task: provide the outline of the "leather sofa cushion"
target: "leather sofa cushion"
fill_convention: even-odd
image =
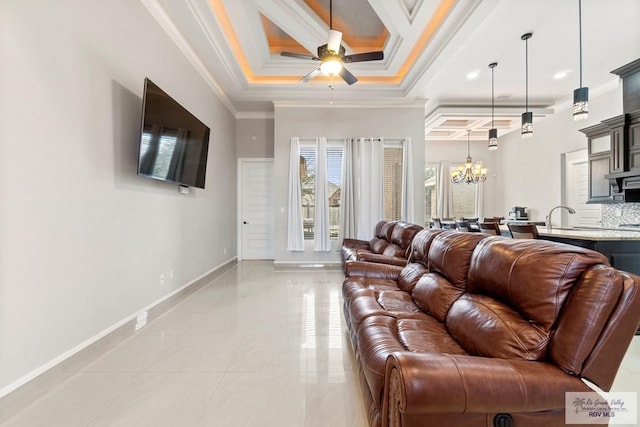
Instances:
[[[609,265],[605,255],[579,247],[534,239],[507,239],[496,236],[487,238],[479,243],[469,270],[467,289],[470,293],[486,295],[501,301],[521,314],[524,320],[532,323],[541,329],[547,331],[555,324],[558,314],[572,287],[588,268],[599,263]]]
[[[383,253],[383,252],[390,244],[390,242],[386,240],[376,237],[375,237],[370,240],[369,244],[369,248],[371,252],[378,253]]]
[[[405,251],[410,247],[412,241],[415,236],[423,227],[418,225],[401,221],[395,225],[392,235],[391,242],[399,246]]]
[[[573,289],[559,320],[558,325],[549,347],[549,357],[562,369],[571,374],[581,374],[584,363],[608,321],[610,316],[618,302],[623,290],[623,277],[610,267],[599,265],[587,271],[577,286]],[[584,334],[583,330],[589,330],[590,334]]]
[[[388,221],[382,226],[381,231],[381,238],[390,242],[392,241],[392,235],[397,221]]]
[[[439,273],[448,279],[451,284],[462,289],[466,288],[467,275],[474,250],[478,243],[487,236],[481,233],[462,233],[455,231],[444,231],[436,236],[433,240],[429,252],[429,262],[428,267],[430,271]]]
[[[444,277],[437,273],[428,273],[420,278],[412,292],[412,296],[417,306],[427,313],[433,316],[440,322],[444,322],[447,314],[452,304],[456,300],[463,294],[463,290],[454,286]]]
[[[434,238],[440,233],[445,230],[439,229],[423,229],[417,233],[412,241],[410,254],[408,258],[410,263],[417,262],[424,264],[426,267],[428,264],[428,255],[429,249]]]
[[[384,383],[385,366],[387,358],[392,352],[401,352],[409,350],[424,352],[458,354],[465,354],[464,350],[451,338],[443,325],[432,318],[425,316],[419,319],[396,318],[389,316],[373,316],[364,320],[357,332],[358,351],[360,358],[360,365],[375,404],[381,411],[382,394]]]
[[[394,243],[391,243],[386,247],[382,253],[384,256],[391,257],[405,257],[405,249]]]
[[[521,317],[514,309],[488,296],[466,293],[453,303],[446,318],[446,326],[453,337],[470,355],[508,359],[543,360],[549,338],[549,333],[537,327]]]
[[[402,290],[410,293],[413,289],[418,281],[422,276],[428,272],[427,267],[420,263],[410,263],[405,266],[401,271],[398,278],[397,283],[397,287]]]

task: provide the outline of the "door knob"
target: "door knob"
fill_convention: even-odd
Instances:
[[[248,224],[247,221],[243,221],[243,224],[246,224],[244,225]]]

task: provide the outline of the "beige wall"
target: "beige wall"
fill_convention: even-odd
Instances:
[[[236,119],[236,154],[238,158],[273,158],[274,154],[274,120],[271,118],[267,119]]]
[[[5,61],[0,75],[0,300],[0,397],[125,319],[236,256],[236,201],[235,120],[139,1],[119,0],[92,2],[81,0],[3,0],[1,5],[0,50]],[[212,128],[205,190],[193,189],[188,196],[180,195],[177,186],[135,175],[141,112],[143,81],[147,76]]]

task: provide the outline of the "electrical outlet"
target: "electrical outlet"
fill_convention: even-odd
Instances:
[[[226,248],[223,248],[223,254],[226,255]]]
[[[164,284],[165,277],[164,273],[161,273],[160,276],[160,284]]]

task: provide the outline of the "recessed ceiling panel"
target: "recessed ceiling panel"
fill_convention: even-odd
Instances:
[[[330,19],[330,0],[304,0],[304,2],[315,13],[329,26],[331,20],[333,29],[343,32],[343,40],[349,47],[351,52],[363,52],[375,50],[383,50],[386,41],[389,35],[389,33],[382,22],[367,1],[357,1],[349,0],[333,1],[332,15],[333,19]]]
[[[300,53],[310,53],[304,47],[279,27],[262,14],[259,14],[270,51],[273,54],[277,54],[284,51]]]

